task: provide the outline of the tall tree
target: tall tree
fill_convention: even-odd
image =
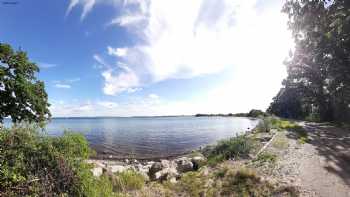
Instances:
[[[350,32],[349,26],[350,22],[350,1],[346,0],[336,0],[332,1],[322,0],[288,0],[283,7],[283,12],[289,16],[289,20],[288,24],[294,38],[295,44],[295,51],[291,54],[291,58],[286,62],[288,74],[284,84],[284,89],[288,89],[292,88],[298,91],[302,98],[303,106],[312,106],[310,112],[317,114],[321,121],[350,121],[350,61],[349,44]],[[277,98],[284,98],[280,96],[275,99],[274,103],[270,106],[270,110],[275,111],[272,106],[276,106]]]
[[[20,50],[15,52],[10,45],[0,43],[0,124],[5,117],[10,117],[13,122],[27,121],[30,122],[42,122],[51,117],[49,109],[48,97],[44,87],[44,83],[38,80],[35,75],[39,70],[38,66],[34,63],[30,62],[25,52]]]

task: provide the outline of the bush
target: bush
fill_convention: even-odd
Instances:
[[[65,132],[62,137],[49,137],[42,134],[34,127],[13,127],[12,129],[0,129],[0,196],[44,196],[49,194],[51,196],[105,196],[112,195],[111,190],[111,183],[103,177],[100,179],[95,178],[90,171],[91,166],[84,162],[88,157],[91,152],[85,139],[82,135],[73,133]]]
[[[223,161],[223,160],[232,158],[237,157],[244,157],[248,155],[253,147],[253,143],[251,139],[244,135],[234,137],[227,140],[223,140],[219,141],[217,145],[210,150],[207,157],[208,157],[208,162],[209,164],[214,162]]]

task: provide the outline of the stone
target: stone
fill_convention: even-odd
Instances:
[[[162,166],[163,165],[159,162],[156,162],[154,163],[153,163],[149,170],[148,174],[151,179],[154,180],[158,179],[160,178],[160,174],[157,175],[155,174],[163,169]]]
[[[169,182],[174,184],[177,183],[176,177],[171,177],[169,180]]]
[[[185,157],[182,157],[175,160],[175,161],[177,165],[177,171],[181,173],[187,172],[189,171],[193,171],[193,164],[189,158]]]
[[[148,174],[151,180],[161,180],[159,181],[169,180],[174,177],[178,177],[179,175],[176,168],[177,166],[175,162],[173,161],[165,160],[161,160],[161,162],[157,162],[153,163],[149,170]]]
[[[125,171],[129,168],[128,167],[120,165],[112,165],[108,167],[107,170],[108,171],[112,172],[113,173],[120,173]]]
[[[203,163],[205,163],[206,159],[205,157],[201,156],[196,156],[192,158],[191,161],[193,164],[193,168],[194,170],[198,170],[202,165],[203,167]]]

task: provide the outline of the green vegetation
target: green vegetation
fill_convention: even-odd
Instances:
[[[260,110],[252,109],[247,115],[247,117],[251,117],[255,118],[268,116],[269,115],[264,112]]]
[[[0,43],[0,99],[1,103],[0,108],[0,125],[5,117],[11,117],[13,122],[19,122],[23,121],[34,122],[39,122],[41,123],[48,119],[51,115],[49,111],[48,97],[45,91],[45,87],[43,82],[36,79],[35,73],[39,71],[39,69],[36,64],[29,61],[25,52],[20,50],[14,52],[10,45]]]
[[[223,180],[222,189],[222,194],[226,196],[261,196],[261,197],[266,196],[272,196],[274,190],[274,186],[265,181],[262,181],[258,175],[252,170],[244,168],[237,170],[228,172],[224,178]]]
[[[206,179],[198,172],[189,172],[185,174],[184,175],[181,179],[177,185],[179,187],[180,191],[187,193],[190,196],[197,197],[201,196],[201,193],[206,190],[205,185]]]
[[[111,176],[103,175],[98,178],[93,176],[90,170],[92,166],[85,162],[92,152],[89,147],[87,142],[81,134],[66,132],[60,137],[50,137],[38,132],[38,129],[34,127],[22,127],[18,126],[10,129],[1,129],[0,134],[0,196],[43,196],[49,194],[53,196],[115,196],[133,190],[141,189],[145,183],[143,176],[131,171],[127,171]]]
[[[112,181],[114,186],[114,190],[122,192],[126,192],[132,190],[137,190],[142,189],[145,184],[145,178],[140,174],[132,170],[129,170],[119,173],[112,177]]]
[[[285,136],[275,136],[277,137],[273,140],[272,145],[274,147],[278,149],[284,149],[288,148],[289,144],[288,145],[288,141]]]
[[[233,137],[229,139],[219,141],[216,146],[212,147],[204,153],[207,157],[208,159],[208,163],[212,165],[218,162],[229,159],[239,157],[247,157],[253,147],[253,140],[245,135],[240,135],[242,136]]]
[[[350,5],[348,0],[322,1],[317,0],[303,1],[288,0],[285,4],[283,10],[289,17],[289,27],[292,31],[295,43],[295,51],[290,54],[290,58],[285,62],[287,67],[288,74],[287,78],[283,81],[283,87],[276,96],[270,106],[268,112],[281,117],[297,119],[306,119],[312,121],[350,122],[350,61],[349,57],[350,51]]]
[[[248,196],[260,197],[271,196],[295,196],[296,190],[293,188],[280,187],[262,179],[254,170],[242,167],[221,165],[211,170],[213,171],[206,175],[201,172],[202,171],[185,173],[177,183],[164,182],[160,187],[159,185],[160,191],[166,191],[175,196],[191,196],[195,197],[204,196]],[[162,194],[166,192],[158,192]]]
[[[269,117],[264,117],[260,120],[259,121],[259,122],[256,128],[257,131],[260,132],[270,132],[272,124],[271,122],[271,118]]]
[[[275,164],[277,160],[277,156],[274,154],[268,152],[264,152],[260,154],[259,154],[257,158],[252,161],[261,165],[265,163]]]

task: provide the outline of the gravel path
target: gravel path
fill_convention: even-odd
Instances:
[[[279,154],[279,159],[277,163],[276,168],[273,172],[273,176],[285,184],[297,186],[301,192],[300,196],[311,197],[350,197],[350,131],[325,124],[307,123],[303,122],[299,124],[304,127],[308,133],[310,140],[304,144],[299,143],[296,136],[289,132],[283,134],[281,133],[275,141],[283,139],[287,141],[288,147],[283,149],[274,147],[274,143],[268,150]]]
[[[300,160],[299,176],[301,183],[301,187],[304,189],[315,192],[315,196],[326,197],[350,197],[350,131],[324,124],[306,123],[301,123],[304,128],[306,129],[311,140],[307,143],[302,145],[300,151],[303,156]]]

